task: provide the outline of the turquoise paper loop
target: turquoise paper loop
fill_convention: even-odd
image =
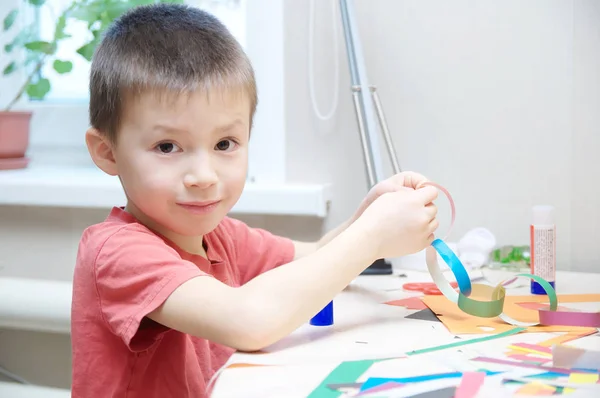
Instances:
[[[448,246],[444,241],[438,238],[433,241],[432,245],[443,260],[450,268],[456,279],[460,292],[465,296],[470,296],[472,288],[470,278],[464,266],[456,255]]]

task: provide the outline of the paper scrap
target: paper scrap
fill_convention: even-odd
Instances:
[[[515,394],[526,395],[547,396],[555,394],[556,387],[546,385],[536,381],[526,384],[517,390]]]
[[[361,396],[374,393],[386,391],[400,387],[404,386],[404,384],[395,382],[393,381],[389,381],[377,386],[364,390],[361,389],[360,393],[355,396]]]
[[[408,377],[398,378],[383,378],[371,377],[365,381],[361,387],[361,392],[389,382],[394,382],[403,384],[416,383],[442,379],[461,378],[464,373],[462,372],[448,372],[444,373],[438,373],[426,375]],[[490,375],[490,376],[502,373],[502,372],[481,371],[482,375]]]
[[[475,398],[479,390],[484,382],[486,374],[482,372],[464,372],[460,383],[456,390],[454,398]]]
[[[572,341],[584,337],[597,333],[597,328],[585,328],[586,330],[571,332],[542,341],[538,345],[546,347],[550,347]]]
[[[409,352],[405,354],[409,356],[426,353],[460,346],[465,345],[501,338],[519,333],[526,329],[522,327],[513,327],[513,328],[498,334],[477,338],[467,340],[463,340],[456,342],[448,344],[430,347]]]
[[[552,358],[554,366],[575,369],[581,369],[600,370],[600,351],[595,351],[563,345],[556,345],[552,347]]]
[[[478,361],[512,366],[528,368],[537,369],[553,372],[565,374],[569,374],[572,372],[568,369],[561,368],[555,367],[548,367],[532,364],[517,361],[513,361],[501,359],[485,357],[477,357],[472,359],[474,361]]]
[[[376,360],[360,360],[358,361],[346,361],[341,363],[331,372],[326,377],[308,396],[307,398],[337,398],[343,393],[337,389],[333,390],[327,387],[330,384],[354,382],[376,362]]]
[[[508,346],[508,348],[517,351],[524,352],[537,355],[539,356],[551,358],[553,353],[549,347],[540,346],[532,344],[522,343],[516,343]]]
[[[385,302],[384,304],[404,307],[407,309],[411,309],[420,310],[428,308],[425,304],[420,297],[412,297],[408,298]]]
[[[337,383],[327,384],[327,387],[331,389],[335,389],[352,388],[359,388],[363,385],[361,384],[363,383],[357,382],[353,383]]]
[[[452,334],[480,334],[486,331],[484,328],[493,328],[495,333],[506,331],[514,327],[497,317],[493,318],[482,318],[473,316],[463,312],[456,303],[452,302],[442,295],[438,296],[430,295],[422,297],[423,302],[433,311],[449,330]],[[526,309],[516,303],[531,302],[537,302],[544,303],[549,299],[545,296],[527,295],[525,296],[506,296],[504,304],[504,312],[510,316],[524,322],[539,322],[539,317],[538,312]],[[600,294],[571,294],[569,295],[559,295],[558,298],[559,303],[589,302],[600,302]],[[526,329],[529,332],[557,332],[576,331],[581,332],[589,330],[588,328],[573,326],[545,326],[531,326]]]
[[[596,384],[599,379],[599,375],[596,373],[581,373],[573,372],[569,377],[569,383],[584,384]],[[572,392],[576,390],[576,388],[568,387],[570,388],[565,388],[564,393],[567,394]]]
[[[411,398],[453,398],[455,394],[456,390],[456,387],[446,387],[439,389],[421,393],[416,395],[412,395]]]
[[[428,308],[416,312],[405,317],[405,319],[410,319],[425,320],[429,321],[440,322],[439,318],[435,315],[435,313]]]

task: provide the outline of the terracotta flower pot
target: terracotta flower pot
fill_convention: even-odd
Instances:
[[[18,112],[14,111],[4,112],[0,111],[0,170],[25,168],[28,164],[28,160],[25,156],[29,144],[30,122],[32,116],[32,112]]]

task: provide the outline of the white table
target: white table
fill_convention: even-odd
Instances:
[[[402,291],[402,283],[430,280],[428,273],[411,271],[401,272],[407,276],[360,276],[334,300],[334,325],[330,327],[317,327],[306,324],[262,353],[235,353],[229,363],[246,363],[272,365],[276,366],[237,367],[224,369],[215,383],[211,396],[215,398],[236,397],[283,397],[290,398],[307,396],[343,360],[386,358],[401,356],[408,351],[457,341],[441,322],[406,319],[405,316],[417,311],[400,307],[381,304],[386,301],[418,295],[418,293]],[[402,377],[441,372],[466,371],[467,361],[458,357],[470,351],[487,356],[502,357],[501,353],[512,341],[536,343],[551,337],[551,333],[522,333],[517,335],[461,347],[462,354],[458,353],[456,348],[397,360],[396,369],[378,370],[377,377]],[[600,274],[557,272],[557,293],[600,293]],[[600,349],[600,338],[597,334],[568,343],[579,346]],[[515,287],[507,289],[507,295],[518,295],[529,294],[529,280],[521,277]],[[486,278],[493,284],[515,273],[484,270]],[[568,305],[583,310],[600,310],[598,303]],[[507,396],[498,391],[486,391],[484,396]],[[461,338],[475,338],[481,335],[462,335]],[[476,270],[471,278],[478,276]],[[386,371],[391,374],[381,376]]]

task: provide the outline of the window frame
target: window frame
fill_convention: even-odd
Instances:
[[[284,2],[277,0],[245,0],[246,22],[246,51],[254,67],[259,95],[259,101],[252,130],[248,178],[250,182],[265,183],[285,183],[285,117],[284,40]],[[15,111],[33,111],[28,155],[33,161],[57,164],[72,162],[78,165],[91,165],[83,137],[85,130],[88,126],[88,101],[59,102],[55,101],[29,101],[25,96],[11,109]],[[7,77],[0,77],[0,105],[5,106],[24,80],[24,75],[21,70]],[[0,4],[0,13],[2,17],[11,9],[24,3],[20,0],[6,0]],[[4,40],[0,37],[0,45],[5,45],[13,36],[4,35]],[[8,60],[1,56],[0,64],[4,65]],[[265,8],[271,12],[265,13]]]

